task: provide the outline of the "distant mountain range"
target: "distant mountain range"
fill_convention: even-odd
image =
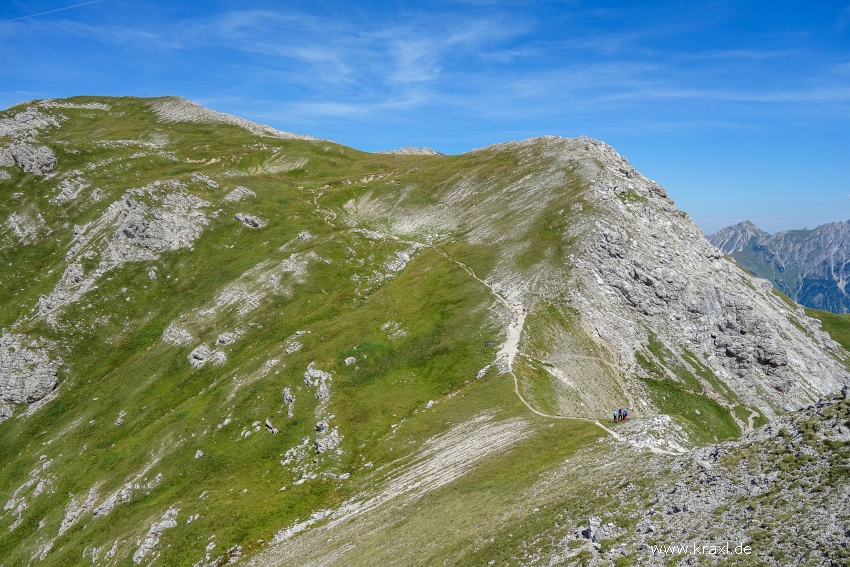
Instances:
[[[850,221],[823,224],[811,230],[793,230],[769,234],[748,220],[725,228],[707,237],[709,241],[753,274],[771,281],[777,288],[800,304],[813,308],[840,313],[850,312],[850,297],[846,289],[850,273]]]

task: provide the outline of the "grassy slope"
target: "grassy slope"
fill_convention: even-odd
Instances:
[[[281,527],[307,517],[312,510],[334,506],[358,492],[366,461],[377,467],[416,452],[429,437],[458,422],[487,407],[534,420],[537,433],[511,453],[486,462],[464,479],[426,498],[420,511],[391,528],[396,537],[413,541],[422,533],[439,533],[447,544],[422,560],[461,562],[478,546],[474,535],[495,529],[505,550],[519,545],[523,529],[494,527],[490,519],[507,512],[528,481],[600,433],[583,422],[537,420],[518,404],[509,378],[490,374],[476,383],[475,373],[493,360],[494,352],[483,344],[500,336],[489,291],[435,251],[424,248],[396,278],[370,284],[353,282],[407,246],[393,240],[372,240],[349,231],[340,220],[325,222],[313,203],[339,211],[344,203],[369,191],[392,196],[398,183],[418,189],[406,194],[406,207],[426,206],[463,174],[485,183],[512,178],[517,161],[508,151],[432,157],[365,154],[333,143],[258,138],[234,126],[157,122],[144,100],[108,99],[111,111],[61,109],[68,121],[42,138],[58,154],[60,175],[76,168],[106,196],[99,203],[88,200],[89,188],[75,201],[59,207],[49,202],[58,181],[14,172],[12,181],[0,184],[0,216],[39,211],[47,227],[34,245],[18,245],[7,232],[0,256],[0,328],[12,328],[59,280],[74,227],[91,221],[128,189],[169,177],[185,181],[192,192],[214,204],[205,211],[211,222],[192,248],[163,253],[155,262],[130,263],[108,274],[83,299],[63,312],[59,331],[42,322],[25,322],[18,331],[66,343],[59,397],[31,417],[0,423],[0,454],[11,456],[0,463],[0,494],[9,495],[25,481],[43,454],[56,462],[48,472],[55,477],[49,493],[30,499],[21,525],[9,532],[14,514],[0,516],[0,565],[26,563],[34,548],[56,534],[72,493],[78,500],[94,485],[102,500],[129,480],[155,456],[159,459],[142,483],[162,472],[163,482],[147,495],[142,490],[104,519],[84,518],[55,542],[46,564],[82,563],[83,548],[117,543],[127,565],[137,541],[169,506],[181,508],[177,527],[164,532],[159,562],[170,565],[190,564],[202,557],[210,535],[216,535],[214,556],[240,543],[249,553]],[[247,333],[227,348],[227,364],[193,371],[185,358],[194,345],[176,348],[159,341],[164,328],[181,315],[209,305],[219,290],[259,263],[312,251],[330,262],[310,262],[308,277],[289,295],[270,296],[247,319],[225,314],[215,325],[200,329],[199,340],[210,344],[218,333],[240,325]],[[286,450],[314,434],[316,398],[303,386],[302,375],[309,362],[333,374],[331,411],[343,437],[342,454],[322,454],[314,472],[353,473],[348,483],[319,478],[295,486],[296,473],[278,464]],[[545,258],[564,259],[566,243],[556,237],[573,220],[556,201],[528,233],[515,236],[528,243],[516,260],[519,270]],[[677,392],[668,410],[688,418],[706,440],[736,433],[723,407],[697,420],[687,413],[707,402],[701,394],[668,380]],[[552,337],[534,330],[558,323],[588,355],[606,356],[552,305],[529,321],[529,348],[544,352]],[[540,408],[557,412],[559,391],[543,367],[532,361],[523,366],[523,386]],[[457,241],[445,243],[444,250],[484,275],[495,265],[493,247]],[[281,156],[309,159],[303,168],[278,174],[248,173]],[[283,361],[267,376],[234,390],[234,379],[249,377],[274,356]],[[244,184],[259,195],[239,203],[220,202],[225,190]],[[250,230],[232,218],[242,210],[269,220],[263,230]],[[282,348],[297,330],[308,330],[302,351],[282,356]],[[195,171],[218,175],[222,190],[190,182]],[[240,434],[268,417],[281,432],[274,436],[262,429],[246,438]],[[295,416],[287,420],[281,392],[284,386],[296,393]],[[565,179],[563,202],[574,199],[583,183],[577,177]],[[399,323],[407,335],[392,339],[380,327],[389,320]],[[144,146],[153,134],[169,138],[161,150]],[[429,399],[441,400],[438,412],[418,413]],[[366,174],[389,174],[381,182],[357,183]],[[406,418],[402,443],[391,428]],[[506,215],[497,228],[508,231],[515,220]],[[302,242],[294,236],[308,229],[316,238]],[[146,277],[152,264],[160,269],[156,281]],[[344,365],[347,356],[357,356],[357,365]],[[184,520],[195,513],[201,517],[187,525]],[[228,415],[233,423],[216,428]],[[665,390],[655,400],[668,400]]]
[[[115,508],[106,520],[86,517],[57,540],[47,562],[65,565],[80,561],[83,548],[117,541],[131,555],[137,537],[172,504],[181,509],[179,527],[164,532],[161,562],[186,565],[201,557],[209,535],[215,533],[219,552],[238,543],[247,547],[313,510],[341,502],[357,488],[357,472],[367,460],[378,466],[416,448],[425,437],[391,451],[384,441],[393,424],[409,417],[429,399],[439,400],[463,387],[494,355],[482,343],[499,335],[488,310],[492,300],[487,290],[437,253],[424,249],[398,278],[358,294],[351,283],[357,265],[347,262],[350,247],[374,266],[404,247],[391,241],[372,241],[318,221],[310,191],[323,191],[328,202],[345,202],[352,190],[339,181],[370,173],[413,169],[411,182],[426,183],[445,174],[440,158],[453,167],[474,167],[468,159],[367,155],[330,143],[258,139],[238,128],[219,125],[156,123],[144,105],[134,99],[110,99],[111,112],[62,109],[68,121],[43,141],[56,149],[60,173],[79,168],[107,196],[97,204],[83,198],[61,207],[49,204],[56,181],[15,172],[12,182],[3,184],[2,215],[36,209],[53,231],[32,245],[3,246],[0,279],[4,284],[0,324],[9,327],[50,291],[62,272],[73,225],[89,222],[127,189],[167,177],[189,181],[191,172],[246,171],[278,152],[309,159],[307,169],[272,175],[238,175],[226,180],[225,186],[246,185],[260,198],[236,204],[217,203],[223,191],[190,183],[192,192],[222,209],[191,250],[166,252],[158,261],[128,264],[108,274],[83,300],[64,311],[57,331],[41,321],[24,325],[21,330],[68,344],[59,398],[27,420],[12,419],[0,425],[0,446],[4,455],[21,454],[0,466],[0,491],[10,495],[27,477],[41,455],[54,459],[52,493],[29,499],[22,525],[0,537],[0,554],[7,564],[25,562],[37,544],[56,533],[71,493],[78,498],[97,485],[100,502],[138,472],[155,455],[160,459],[141,482],[162,473],[164,481],[147,495],[138,490],[130,503]],[[160,342],[161,331],[181,314],[209,304],[219,289],[261,261],[311,249],[332,263],[311,263],[309,276],[292,297],[274,296],[252,315],[246,334],[230,348],[225,366],[191,370],[185,358],[193,346],[175,347]],[[283,453],[313,431],[315,402],[302,385],[301,374],[311,361],[334,374],[332,412],[344,438],[342,455],[325,456],[316,471],[354,472],[351,483],[316,480],[293,487],[293,474],[278,465]],[[308,329],[303,350],[286,357],[277,373],[242,388],[231,399],[231,377],[251,374],[296,330]],[[128,158],[139,144],[105,145],[102,140],[145,140],[152,130],[170,137],[164,153],[200,161],[230,156],[209,168],[156,154]],[[233,213],[246,209],[270,221],[263,231],[251,231],[232,219]],[[269,417],[281,431],[274,437],[263,430],[245,439],[240,432]],[[296,394],[295,417],[286,421],[281,387],[290,386]],[[400,323],[408,335],[392,341],[379,327],[389,319]],[[486,255],[468,246],[460,256],[478,269],[487,264]],[[276,251],[306,228],[317,238]],[[234,319],[199,336],[207,344]],[[152,282],[146,275],[151,264],[158,265],[160,277]],[[353,354],[366,359],[349,368],[342,361]],[[510,397],[510,385],[501,377],[497,391]],[[194,513],[202,517],[188,526],[183,520]],[[231,416],[232,424],[217,430],[225,416]],[[15,517],[8,513],[0,522],[7,527]],[[116,160],[93,170],[87,164]],[[120,412],[125,412],[123,424],[113,425]],[[26,204],[10,196],[23,192]],[[202,459],[190,458],[199,449],[205,453]],[[109,322],[93,324],[105,315]]]
[[[181,517],[200,512],[202,519],[166,533],[173,544],[162,557],[170,564],[196,561],[206,543],[197,534],[217,533],[219,548],[261,537],[315,508],[339,502],[348,495],[348,486],[319,481],[277,491],[294,479],[277,464],[282,453],[314,429],[311,397],[300,384],[308,361],[334,373],[334,409],[347,451],[322,463],[322,468],[344,472],[362,465],[361,457],[378,465],[391,456],[382,452],[380,439],[390,427],[432,398],[438,399],[455,390],[491,360],[493,353],[479,345],[498,334],[488,317],[489,293],[433,251],[423,251],[397,280],[358,296],[350,281],[356,269],[346,262],[348,246],[368,256],[376,264],[402,247],[390,242],[372,242],[317,221],[308,191],[340,176],[385,169],[370,157],[337,145],[264,139],[262,143],[310,160],[311,170],[273,176],[235,177],[229,187],[242,182],[260,195],[256,202],[220,205],[223,210],[191,250],[166,253],[157,263],[161,277],[151,282],[146,275],[150,263],[128,264],[105,277],[98,289],[67,310],[61,321],[80,323],[61,333],[40,322],[28,328],[30,333],[68,341],[67,366],[59,398],[29,420],[10,420],[0,427],[0,445],[5,455],[22,454],[0,468],[0,487],[8,495],[20,484],[41,453],[61,462],[51,496],[33,499],[22,526],[0,539],[0,555],[22,561],[30,552],[22,543],[36,539],[41,518],[53,533],[64,513],[65,493],[81,494],[97,483],[102,497],[117,488],[165,445],[164,456],[148,477],[162,471],[165,480],[151,495],[115,509],[108,519],[78,525],[58,540],[50,559],[64,565],[76,561],[84,545],[139,531],[140,518],[154,520],[170,505],[180,501]],[[299,251],[310,249],[332,262],[310,264],[311,275],[293,297],[274,296],[251,319],[247,334],[230,349],[227,365],[192,371],[185,358],[192,346],[177,348],[158,341],[164,327],[181,313],[207,304],[221,286],[261,261]],[[4,288],[25,289],[3,297],[2,324],[7,327],[51,288],[62,269],[61,256],[70,239],[69,225],[89,222],[101,207],[50,207],[48,180],[20,174],[3,186],[6,216],[17,203],[8,194],[23,191],[51,227],[66,228],[33,245],[2,248]],[[62,110],[69,118],[51,143],[67,139],[80,154],[57,151],[61,171],[79,168],[92,161],[127,156],[127,150],[80,143],[80,139],[132,139],[150,131],[153,118],[138,101],[109,100],[115,119],[87,120],[78,110]],[[244,146],[257,144],[253,136],[235,127],[172,123],[155,127],[172,138],[168,151],[200,160],[232,154],[218,169],[248,170],[271,152]],[[196,167],[166,159],[122,159],[119,166],[87,172],[86,177],[114,200],[126,189],[169,176],[186,179]],[[253,383],[229,400],[231,376],[256,370],[277,346],[298,329],[309,329],[303,350],[287,357],[279,375]],[[269,417],[282,429],[279,435],[239,436],[241,428]],[[246,208],[270,222],[263,231],[251,231],[232,219],[233,213]],[[286,384],[296,392],[296,417],[286,422],[280,390]],[[392,342],[379,328],[388,318],[403,324],[408,336]],[[305,228],[318,237],[314,241],[275,252]],[[341,362],[355,350],[368,356],[356,372]],[[42,431],[54,433],[70,427],[60,442],[41,448]],[[214,202],[222,191],[192,186],[197,195]],[[85,322],[110,313],[110,322],[102,327]],[[31,286],[31,273],[54,273]],[[214,428],[229,414],[234,423],[220,430]],[[122,410],[127,415],[121,427],[112,425]],[[205,452],[204,459],[188,459],[199,448]],[[198,337],[209,342],[221,328]],[[208,501],[196,498],[207,489]],[[363,452],[350,450],[366,443]]]
[[[806,314],[821,321],[823,330],[829,333],[833,339],[846,349],[850,349],[850,314],[839,314],[807,308]]]

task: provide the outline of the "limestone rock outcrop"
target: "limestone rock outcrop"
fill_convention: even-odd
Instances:
[[[109,271],[126,263],[154,260],[164,251],[191,247],[209,221],[202,211],[209,203],[185,191],[185,187],[177,181],[156,181],[144,187],[127,191],[120,200],[113,202],[99,218],[92,222],[74,228],[74,241],[66,256],[68,263],[53,292],[40,298],[38,308],[40,315],[48,315],[64,305],[77,300],[94,286],[100,277]],[[95,268],[86,270],[80,261],[84,259],[99,259]]]
[[[51,149],[45,146],[36,146],[26,143],[19,143],[11,146],[0,153],[0,165],[9,166],[9,157],[25,172],[39,175],[43,175],[51,172],[58,164],[57,158]]]
[[[46,349],[38,340],[33,340],[23,335],[5,333],[0,338],[0,402],[30,403],[40,400],[55,389],[58,383],[57,373],[59,361],[51,358]]]

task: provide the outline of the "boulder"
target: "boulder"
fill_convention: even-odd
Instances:
[[[32,173],[38,175],[43,175],[51,172],[58,164],[56,157],[51,149],[45,146],[34,146],[27,144],[19,144],[9,147],[10,152],[15,163],[25,172]]]
[[[236,214],[234,218],[250,228],[259,228],[264,227],[266,223],[256,216],[241,212]]]

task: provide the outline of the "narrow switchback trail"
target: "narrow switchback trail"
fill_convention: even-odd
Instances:
[[[506,339],[496,356],[497,363],[501,361],[503,365],[498,365],[512,376],[514,384],[514,391],[519,400],[533,413],[541,417],[552,419],[568,419],[579,420],[595,424],[616,440],[628,443],[637,448],[645,448],[656,454],[674,456],[678,454],[622,436],[605,426],[597,420],[576,416],[552,415],[536,409],[523,397],[519,389],[519,380],[513,368],[513,363],[518,353],[518,349],[524,326],[526,314],[526,310],[521,303],[510,301],[494,289],[492,285],[478,277],[470,267],[462,262],[453,258],[449,254],[435,246],[419,243],[418,244],[431,248],[459,266],[473,278],[487,287],[494,296],[499,301],[515,315],[513,321],[508,325]],[[574,358],[591,359],[613,367],[619,369],[618,366],[599,357],[576,355]],[[412,244],[413,242],[403,241]]]
[[[493,286],[476,275],[473,269],[466,264],[452,257],[446,252],[435,245],[404,239],[385,233],[375,232],[381,236],[406,244],[429,248],[435,251],[464,270],[468,275],[486,287],[497,300],[513,313],[514,319],[508,324],[505,342],[501,346],[496,356],[497,366],[511,375],[514,383],[514,391],[519,400],[534,414],[549,419],[571,419],[594,423],[619,440],[629,441],[615,434],[609,429],[603,426],[596,420],[577,416],[555,415],[543,412],[535,408],[524,398],[519,389],[519,380],[513,368],[513,364],[518,352],[526,316],[526,310],[522,303],[511,301],[495,290]],[[598,357],[590,357],[582,356],[582,358],[592,359],[611,366],[616,366]]]
[[[477,276],[473,269],[463,262],[454,258],[442,249],[432,244],[401,238],[394,235],[376,231],[371,231],[376,235],[406,244],[423,248],[430,248],[461,268],[471,277],[486,287],[497,300],[513,313],[514,317],[507,327],[505,341],[501,346],[496,356],[497,368],[510,374],[514,383],[514,392],[518,399],[534,414],[544,418],[553,419],[572,419],[593,423],[618,440],[625,441],[635,446],[640,446],[630,440],[623,438],[604,426],[597,420],[576,416],[554,415],[543,412],[533,407],[523,396],[519,389],[519,381],[513,367],[514,361],[518,353],[527,311],[522,303],[511,301],[496,290],[493,285]],[[326,209],[322,209],[317,202],[322,193],[315,197],[313,204],[317,212],[328,225],[337,227],[329,221]],[[576,358],[591,359],[618,369],[620,367],[599,357],[591,357],[576,355]],[[664,451],[659,449],[651,449],[655,452]],[[334,220],[338,217],[334,213]]]

